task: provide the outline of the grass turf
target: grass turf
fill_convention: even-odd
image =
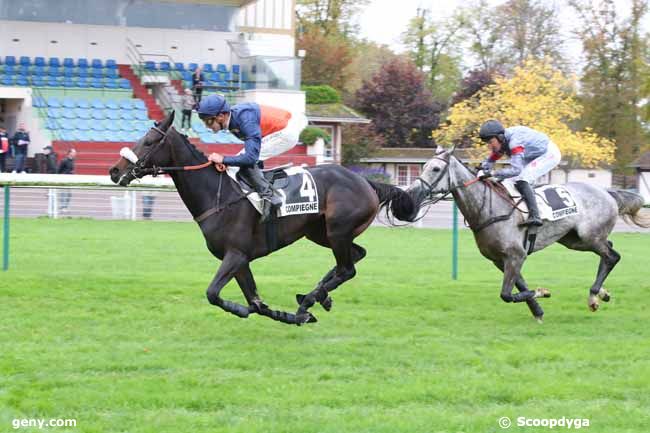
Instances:
[[[589,432],[647,432],[650,424],[649,266],[650,236],[619,233],[611,238],[623,258],[606,283],[614,298],[596,313],[587,311],[587,293],[597,270],[598,257],[554,246],[530,258],[524,269],[529,285],[550,287],[553,297],[541,301],[546,313],[543,326],[533,321],[525,305],[504,304],[499,297],[501,273],[478,254],[470,233],[460,233],[460,281],[450,281],[450,231],[374,228],[358,238],[369,254],[358,266],[357,277],[333,293],[334,307],[329,314],[316,305],[312,310],[320,323],[302,327],[286,326],[255,315],[243,321],[208,304],[204,292],[219,264],[208,252],[195,224],[181,223],[12,219],[11,270],[0,275],[0,431],[12,431],[13,418],[76,418],[77,428],[21,429],[17,431],[96,432],[480,432],[499,432],[498,418],[589,418]],[[330,252],[305,240],[252,264],[262,298],[272,307],[295,311],[294,295],[310,289],[334,263]],[[233,282],[223,290],[225,298],[244,301]],[[545,427],[512,427],[508,431],[550,431]]]

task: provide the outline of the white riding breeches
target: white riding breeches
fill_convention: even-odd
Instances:
[[[307,125],[308,121],[304,113],[293,113],[286,127],[281,130],[262,138],[259,160],[263,161],[283,153],[294,147],[298,143],[300,134]]]
[[[542,155],[533,160],[524,167],[519,175],[511,179],[514,183],[519,180],[524,180],[533,186],[536,179],[548,173],[560,163],[561,158],[561,154],[556,144],[549,140],[546,152]]]

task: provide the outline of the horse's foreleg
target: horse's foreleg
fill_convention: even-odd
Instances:
[[[526,299],[527,306],[536,320],[542,321],[544,313],[543,309],[534,297]],[[519,276],[515,282],[515,286],[520,293],[526,292],[530,292],[530,291],[523,277],[520,272]],[[498,268],[503,272],[504,268],[503,263],[495,261],[494,264]]]
[[[241,318],[247,318],[250,312],[248,308],[240,304],[236,303],[220,298],[219,294],[222,289],[242,267],[248,265],[248,260],[243,253],[236,251],[228,251],[225,255],[223,260],[215,276],[206,291],[206,295],[210,303],[219,307],[226,311],[235,315]]]
[[[298,324],[295,314],[270,309],[258,295],[256,284],[248,263],[246,263],[240,270],[235,273],[235,277],[249,305],[248,310],[252,313],[256,313],[287,324]]]

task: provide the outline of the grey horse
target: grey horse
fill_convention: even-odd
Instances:
[[[422,175],[408,189],[409,194],[419,203],[433,197],[451,193],[460,210],[474,234],[475,240],[482,255],[493,262],[504,274],[500,298],[506,302],[526,302],[534,317],[541,322],[544,312],[535,298],[551,296],[547,289],[530,290],[521,274],[521,268],[529,252],[524,245],[526,237],[526,228],[520,225],[526,218],[516,203],[512,201],[503,188],[489,180],[477,182],[475,173],[456,158],[451,150],[438,148],[433,158],[425,164]],[[595,281],[589,290],[588,307],[593,311],[598,310],[599,300],[609,301],[610,295],[601,285],[621,258],[608,238],[620,214],[629,222],[642,227],[650,227],[650,216],[642,211],[643,200],[640,195],[620,190],[608,190],[582,183],[570,183],[563,186],[571,193],[580,213],[555,221],[547,221],[539,228],[532,252],[538,251],[556,242],[575,250],[594,252],[601,257]],[[520,293],[512,294],[514,284]]]

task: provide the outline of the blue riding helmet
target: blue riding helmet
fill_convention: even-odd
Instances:
[[[210,95],[201,99],[198,109],[198,113],[200,117],[215,116],[221,113],[228,112],[230,111],[230,107],[228,103],[223,96],[215,94],[216,95]]]

